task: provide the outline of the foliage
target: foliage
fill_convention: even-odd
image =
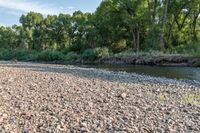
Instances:
[[[174,53],[187,54],[195,56],[199,56],[200,50],[199,42],[200,44],[200,0],[118,0],[103,0],[94,13],[84,13],[80,11],[75,11],[72,15],[59,13],[59,15],[48,15],[44,16],[40,13],[30,12],[20,17],[20,21],[21,25],[5,26],[0,26],[0,48],[5,49],[0,54],[0,58],[10,59],[13,58],[17,58],[21,60],[34,60],[38,59],[43,60],[61,60],[68,57],[64,57],[63,53],[74,58],[77,57],[75,53],[68,53],[73,51],[80,55],[83,53],[83,58],[91,60],[109,56],[112,50],[118,56],[124,56],[147,55],[148,51],[151,55],[163,53]],[[33,54],[29,51],[40,51]],[[10,53],[14,51],[13,55]]]
[[[105,47],[103,48],[97,47],[99,48],[95,48],[94,50],[95,56],[96,58],[100,58],[109,57],[110,56],[109,49]]]
[[[80,54],[79,56],[78,54],[74,52],[71,52],[67,53],[67,54],[64,59],[66,61],[75,61],[80,58]]]
[[[200,105],[200,100],[199,102],[200,98],[200,95],[196,95],[193,94],[185,96],[182,98],[183,102],[188,103],[194,105]]]
[[[97,47],[99,48],[91,49],[87,49],[84,51],[82,57],[83,55],[83,59],[86,59],[92,61],[98,58],[100,58],[109,57],[110,55],[109,49],[104,47],[105,48]]]
[[[158,96],[160,101],[166,101],[166,96],[161,94]]]
[[[45,50],[40,53],[39,52],[38,59],[39,60],[46,61],[50,61],[63,60],[64,58],[64,54],[61,52],[53,50],[47,49],[49,50]]]
[[[8,55],[9,51],[8,49],[2,48],[0,50],[0,58],[1,60],[5,60],[5,57]]]
[[[146,51],[142,52],[135,52],[134,50],[130,49],[116,54],[113,56],[118,57],[133,57],[148,56],[160,56],[164,55],[164,53],[159,51],[151,50],[144,52]]]
[[[83,53],[82,55],[83,59],[90,60],[90,61],[94,61],[96,59],[96,55],[94,50],[92,49],[86,49]]]
[[[0,49],[0,59],[5,60],[11,60],[13,59],[27,61],[32,61],[37,60],[37,52],[35,51],[26,50],[22,49],[9,50],[5,49]]]
[[[191,42],[193,43],[182,45],[178,45],[180,46],[173,47],[169,49],[168,50],[169,53],[174,53],[177,54],[175,53],[184,54],[188,54],[192,56],[200,56],[200,51],[199,53],[200,49],[200,42]]]

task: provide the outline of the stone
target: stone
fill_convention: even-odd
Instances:
[[[125,93],[123,93],[119,96],[123,99],[125,99],[127,96],[127,94]]]

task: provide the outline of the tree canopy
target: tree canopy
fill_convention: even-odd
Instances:
[[[200,0],[103,0],[94,13],[84,13],[80,11],[73,12],[73,15],[65,14],[53,15],[49,15],[45,17],[41,13],[30,12],[25,15],[22,15],[19,20],[22,25],[15,25],[8,27],[0,26],[0,48],[13,49],[22,48],[20,49],[41,50],[50,49],[64,51],[74,51],[82,53],[85,49],[100,47],[106,47],[115,53],[116,52],[120,52],[128,49],[132,49],[136,51],[141,51],[156,50],[165,52],[170,49],[178,49],[178,48],[194,44],[198,46],[200,37]]]

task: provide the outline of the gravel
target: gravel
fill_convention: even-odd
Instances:
[[[0,61],[0,133],[64,133],[68,132],[115,133],[149,133],[153,132],[164,133],[191,133],[200,133],[200,83],[196,81],[182,81],[160,78],[156,78],[142,75],[123,73],[111,72],[97,69],[83,68],[67,65],[59,65],[32,63],[11,62],[6,62]]]

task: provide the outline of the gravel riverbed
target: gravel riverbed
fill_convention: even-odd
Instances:
[[[120,72],[121,73],[88,68],[83,68],[67,65],[59,65],[32,63],[11,62],[6,62],[0,61],[0,133],[71,133],[80,132],[103,133],[190,133],[200,133],[200,83],[196,81],[181,81],[169,79],[151,77],[143,75],[131,74]]]

